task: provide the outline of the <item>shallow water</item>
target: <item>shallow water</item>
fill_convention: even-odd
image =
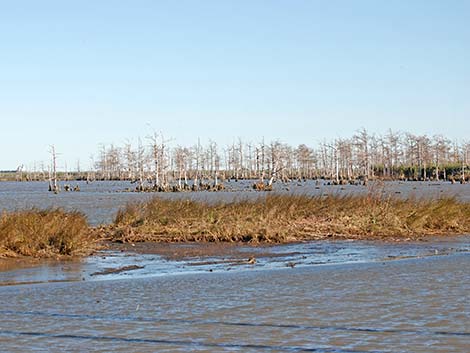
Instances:
[[[42,261],[38,263],[26,263],[19,267],[13,267],[6,271],[0,272],[0,286],[5,285],[67,281],[95,281],[121,279],[132,279],[148,277],[158,277],[209,272],[231,272],[280,269],[355,263],[378,262],[385,262],[394,260],[460,254],[470,254],[470,235],[459,237],[433,237],[426,241],[408,242],[360,241],[321,241],[269,246],[253,246],[247,245],[231,246],[235,254],[221,250],[219,255],[211,252],[206,255],[203,248],[202,254],[173,258],[169,258],[158,252],[143,253],[136,251],[103,250],[94,255],[78,261]],[[176,249],[198,248],[198,244],[176,244],[171,246]],[[248,258],[256,258],[256,263],[249,263]],[[126,267],[132,267],[128,270],[120,270]],[[205,244],[200,247],[207,247],[211,244]]]
[[[127,252],[105,251],[79,262],[50,262],[0,273],[0,345],[3,351],[13,352],[34,351],[202,352],[287,352],[467,352],[470,344],[470,306],[469,296],[470,236],[450,238],[434,238],[426,242],[393,243],[375,242],[326,241],[254,248],[246,246],[238,248],[240,254],[259,252],[256,264],[233,265],[222,256],[168,260],[158,255]],[[137,269],[116,273],[100,274],[104,269],[136,265]]]
[[[470,282],[468,276],[470,257],[466,252],[401,260],[267,269],[211,272],[123,279],[8,286],[0,287],[1,306],[0,344],[4,352],[45,351],[184,352],[188,351],[215,352],[467,352],[470,344],[469,303]]]
[[[153,196],[172,198],[185,198],[209,201],[227,201],[246,198],[253,198],[269,194],[264,192],[254,192],[251,187],[254,181],[225,182],[226,190],[221,192],[163,193],[146,193],[122,192],[127,188],[134,189],[135,185],[128,182],[95,182],[88,184],[84,182],[69,182],[71,186],[80,185],[81,192],[62,192],[56,195],[47,191],[49,185],[45,182],[0,182],[0,210],[9,210],[22,209],[34,207],[38,208],[61,207],[70,210],[78,210],[87,216],[90,224],[95,225],[112,222],[118,209],[133,201],[145,200]],[[348,185],[342,186],[328,186],[326,182],[322,181],[317,185],[315,181],[299,182],[295,181],[287,184],[278,182],[273,185],[276,192],[315,195],[337,194],[341,195],[354,194],[365,194],[371,189],[398,197],[419,197],[436,198],[444,196],[454,196],[463,201],[470,202],[470,184],[451,184],[447,182],[388,182],[381,184],[370,183],[370,187]]]

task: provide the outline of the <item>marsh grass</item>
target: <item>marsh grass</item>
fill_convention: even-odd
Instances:
[[[191,241],[260,242],[280,243],[319,239],[330,237],[341,237],[355,239],[376,239],[389,238],[414,239],[429,235],[452,235],[470,233],[470,209],[468,204],[462,203],[453,198],[442,198],[437,200],[399,199],[377,193],[371,193],[364,196],[335,196],[319,197],[284,195],[269,195],[257,199],[215,204],[185,200],[169,200],[156,197],[147,202],[133,203],[118,212],[114,225],[110,230],[111,239],[123,242],[156,241],[174,242]]]
[[[81,214],[77,212],[66,212],[58,209],[42,210],[31,209],[30,210],[11,212],[5,212],[0,214],[0,257],[26,256],[37,257],[53,257],[79,255],[84,253],[91,247],[93,240],[90,234],[86,218]]]
[[[100,247],[99,242],[106,240],[121,242],[226,242],[283,243],[321,239],[332,237],[355,239],[417,239],[429,235],[453,235],[470,233],[470,205],[451,198],[443,198],[435,200],[402,199],[386,196],[380,192],[372,192],[367,195],[357,196],[329,196],[319,197],[271,194],[252,200],[212,203],[183,200],[170,200],[157,197],[145,202],[131,203],[117,213],[114,224],[104,227],[90,228],[83,214],[55,209],[6,212],[0,214],[0,257],[26,256],[37,257],[56,257],[85,255]]]

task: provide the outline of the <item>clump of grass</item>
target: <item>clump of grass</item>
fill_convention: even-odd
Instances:
[[[470,206],[450,197],[436,200],[402,200],[373,193],[365,196],[339,196],[318,197],[286,195],[271,195],[256,199],[214,204],[185,200],[169,200],[156,197],[149,201],[130,204],[118,213],[111,231],[111,239],[126,242],[151,241],[177,242],[186,241],[268,242],[279,243],[319,239],[333,236],[357,239],[406,238],[417,238],[428,235],[450,235],[470,233]]]
[[[16,256],[49,257],[78,255],[84,253],[90,248],[91,242],[90,233],[86,219],[81,213],[75,212],[66,212],[58,209],[42,210],[33,209],[22,211],[0,213],[0,256]]]

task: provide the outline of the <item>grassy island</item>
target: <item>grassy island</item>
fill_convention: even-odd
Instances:
[[[184,200],[169,200],[156,197],[147,202],[130,204],[118,213],[114,225],[109,228],[109,235],[112,240],[124,242],[156,241],[171,242],[257,242],[281,243],[313,240],[334,237],[357,239],[411,238],[415,239],[428,235],[456,235],[470,232],[470,206],[450,197],[436,200],[402,200],[390,197],[374,195],[358,196],[335,196],[319,197],[284,195],[269,195],[258,199],[213,204]]]
[[[284,243],[332,238],[377,240],[398,239],[418,239],[431,235],[457,235],[470,233],[470,206],[453,198],[443,198],[435,200],[401,199],[375,194],[356,196],[333,196],[319,197],[270,194],[253,200],[242,200],[230,202],[209,203],[185,200],[172,200],[155,197],[149,201],[131,203],[119,211],[113,224],[95,228],[89,227],[85,217],[77,212],[67,212],[60,210],[32,210],[4,213],[0,217],[0,256],[16,256],[49,257],[82,255],[87,254],[103,240],[125,243],[148,242],[221,242],[266,243]]]

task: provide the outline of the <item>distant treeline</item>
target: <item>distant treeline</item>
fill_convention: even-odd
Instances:
[[[430,136],[390,131],[384,135],[371,134],[363,129],[358,131],[350,138],[338,139],[323,142],[313,147],[302,144],[295,147],[278,141],[247,142],[240,139],[230,145],[220,146],[213,141],[203,144],[199,141],[190,146],[173,146],[160,134],[155,133],[134,145],[127,143],[121,146],[111,145],[101,147],[90,170],[82,171],[79,165],[71,172],[61,172],[57,174],[57,179],[70,180],[127,180],[136,181],[141,185],[148,183],[156,187],[163,187],[171,184],[188,185],[189,179],[194,183],[210,180],[216,183],[220,180],[231,178],[236,179],[258,179],[272,182],[277,180],[326,178],[337,181],[361,179],[454,180],[468,179],[468,167],[470,158],[470,141],[452,141],[442,135]],[[27,180],[50,180],[53,167],[51,162],[51,166],[37,170],[26,170],[19,168],[15,173],[0,173],[0,179]]]

